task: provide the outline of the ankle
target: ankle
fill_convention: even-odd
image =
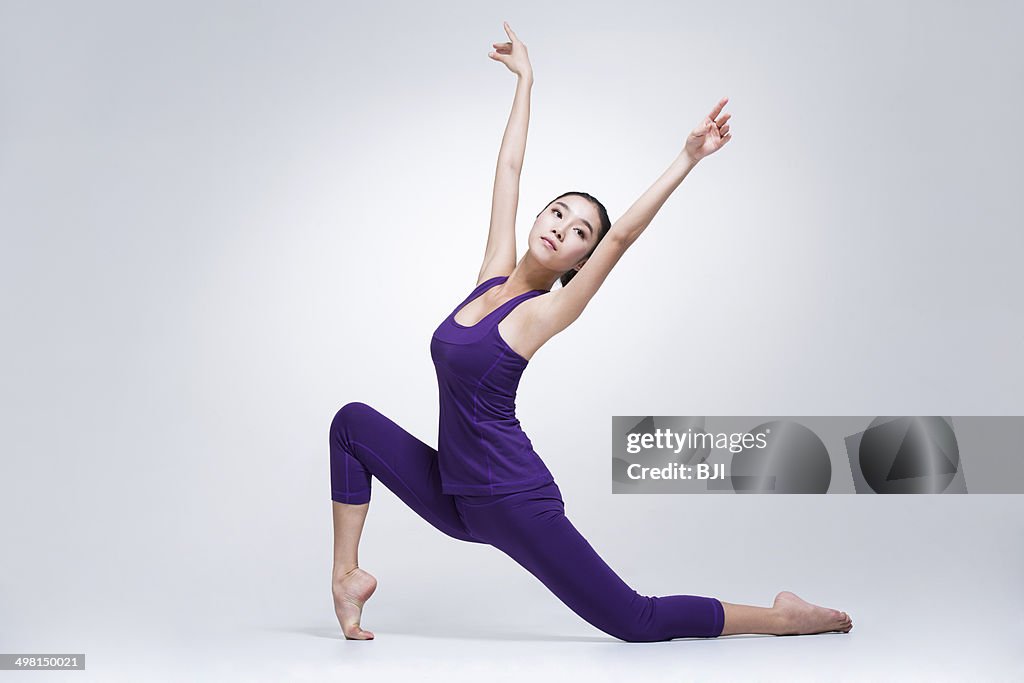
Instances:
[[[782,608],[777,607],[773,607],[773,633],[777,635],[788,635],[796,632],[797,630],[794,625],[791,612]]]
[[[335,567],[333,571],[333,575],[334,581],[341,581],[350,576],[359,569],[358,565],[345,565],[347,566]]]

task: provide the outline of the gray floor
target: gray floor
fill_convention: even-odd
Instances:
[[[7,674],[31,680],[64,677],[75,680],[118,681],[196,680],[287,681],[362,680],[564,680],[570,672],[595,682],[640,677],[644,680],[795,681],[799,680],[1000,681],[1023,680],[1024,666],[1019,647],[1022,625],[1019,610],[977,590],[940,599],[890,602],[879,596],[857,600],[857,625],[851,633],[800,637],[734,636],[708,641],[686,640],[646,644],[622,644],[567,618],[545,621],[531,629],[526,618],[496,619],[492,627],[431,627],[428,623],[408,624],[396,616],[371,619],[378,639],[371,642],[344,641],[328,614],[301,623],[211,629],[197,623],[188,633],[167,631],[154,624],[126,622],[103,631],[81,632],[54,624],[45,635],[21,639],[22,649],[50,651],[58,644],[88,652],[86,672]]]
[[[685,680],[1014,681],[1024,679],[1022,596],[1022,509],[1020,496],[849,496],[808,499],[701,497],[708,505],[733,507],[737,517],[721,528],[739,528],[746,504],[777,514],[792,505],[818,506],[824,523],[834,526],[852,510],[861,509],[857,529],[848,531],[849,543],[835,548],[827,541],[800,549],[799,533],[773,539],[758,534],[733,547],[719,546],[715,566],[690,567],[694,587],[744,586],[740,589],[713,591],[727,601],[765,604],[778,589],[790,589],[849,612],[856,620],[852,633],[797,637],[745,636],[639,644],[619,642],[590,627],[551,596],[528,574],[492,548],[458,543],[433,532],[388,494],[381,494],[364,538],[361,562],[375,558],[380,587],[364,612],[363,625],[377,633],[374,642],[344,641],[335,620],[327,592],[326,564],[311,566],[304,562],[257,567],[248,575],[204,580],[181,565],[168,572],[154,572],[149,590],[144,576],[123,574],[118,581],[99,581],[95,592],[75,582],[73,566],[68,568],[73,594],[51,585],[44,570],[28,592],[7,595],[2,642],[4,652],[86,652],[86,672],[5,674],[4,680],[177,681],[181,680],[248,681],[399,680],[564,680],[570,673],[591,680]],[[679,561],[675,546],[631,548],[625,553],[610,548],[611,563],[656,595],[666,585],[662,575],[642,568],[657,557]],[[413,563],[382,550],[397,536],[414,555],[429,559]],[[604,536],[617,530],[594,529],[595,544],[605,548]],[[579,513],[576,525],[589,528],[587,513]],[[876,523],[886,517],[902,520],[887,526]],[[884,516],[864,511],[885,508]]]

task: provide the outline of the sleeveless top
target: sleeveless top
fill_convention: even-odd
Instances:
[[[545,294],[549,290],[534,290],[522,294],[501,305],[472,326],[461,325],[454,320],[456,313],[485,291],[508,279],[505,275],[486,280],[476,287],[435,330],[429,347],[438,379],[440,408],[438,446],[438,458],[443,494],[492,495],[527,490],[553,481],[553,476],[534,449],[515,415],[515,398],[519,380],[529,361],[510,348],[498,331],[498,325],[521,301]]]

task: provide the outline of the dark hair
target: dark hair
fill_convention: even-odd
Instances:
[[[569,191],[560,195],[547,204],[545,208],[554,202],[566,196],[573,195],[582,197],[590,201],[598,211],[599,215],[600,223],[597,240],[587,257],[591,255],[605,235],[607,234],[611,227],[611,223],[606,209],[602,203],[590,194],[580,191]],[[575,275],[577,270],[572,268],[560,277],[560,282],[564,288]],[[536,214],[539,218],[540,213]]]

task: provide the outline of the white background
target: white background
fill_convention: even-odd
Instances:
[[[1021,197],[1021,8],[1013,3],[572,3],[485,3],[0,2],[0,179],[3,457],[0,461],[0,652],[84,652],[94,680],[309,679],[403,671],[455,680],[510,676],[552,680],[570,669],[591,678],[810,679],[1003,680],[1021,675],[1022,509],[1020,496],[611,496],[611,415],[1011,415],[1024,413]],[[354,399],[371,405],[436,446],[437,390],[428,347],[431,331],[474,286],[485,243],[494,166],[516,78],[487,56],[506,19],[528,47],[536,75],[519,215],[520,245],[537,211],[564,190],[590,191],[617,217],[669,166],[691,128],[725,95],[735,140],[693,170],[613,272],[581,318],[533,357],[516,400],[522,424],[559,482],[569,517],[629,585],[648,595],[687,593],[764,606],[782,589],[852,614],[852,633],[790,638],[755,636],[639,645],[621,643],[586,624],[500,551],[444,537],[377,485],[359,559],[381,582],[361,621],[378,635],[373,643],[343,641],[330,597],[331,537],[327,430],[337,409]]]

